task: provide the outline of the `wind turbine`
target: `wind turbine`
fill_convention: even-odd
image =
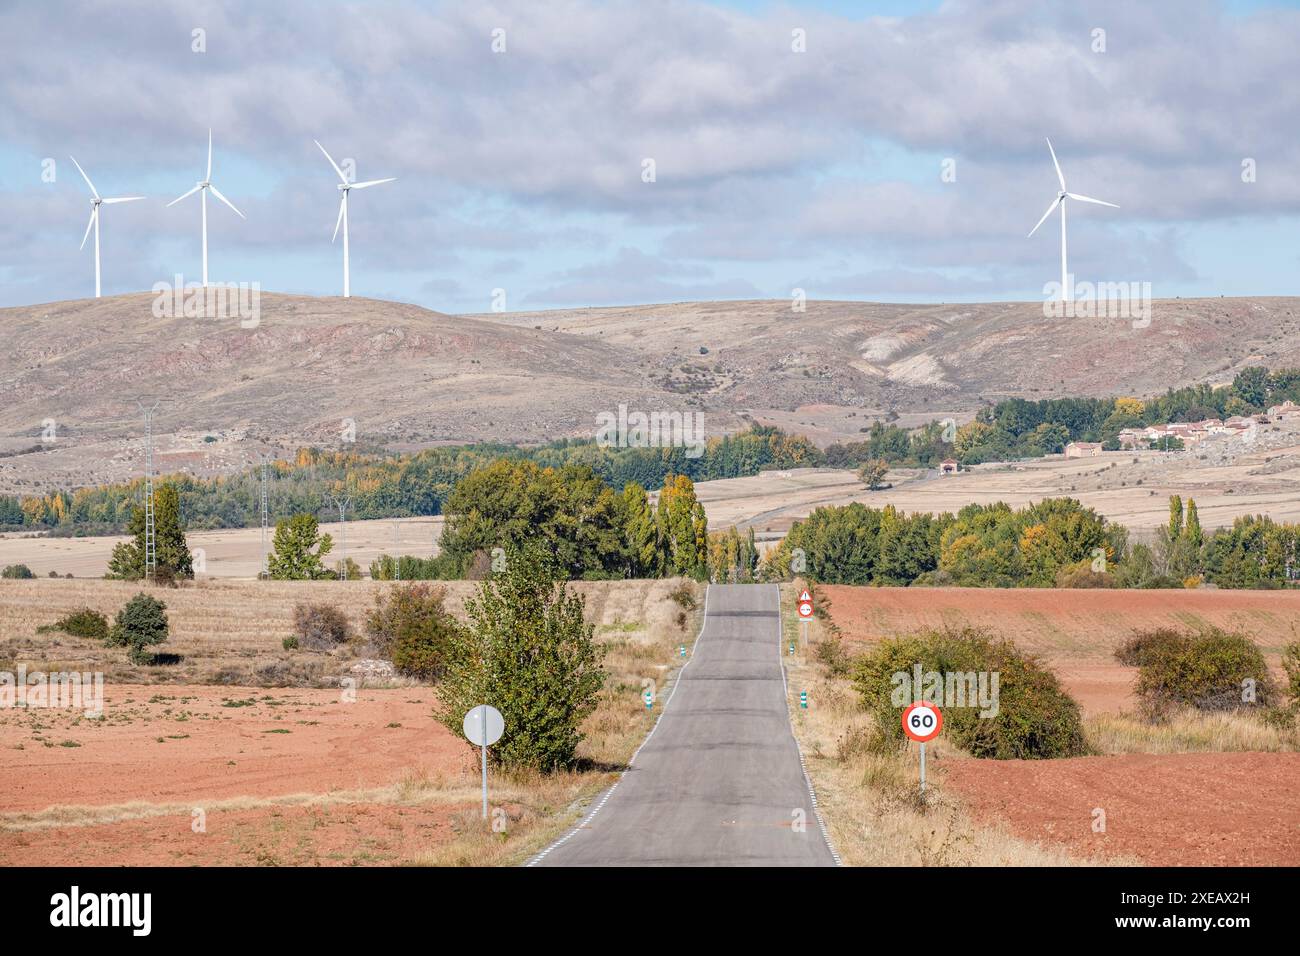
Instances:
[[[319,141],[314,141],[339,176],[341,181],[337,188],[342,192],[342,197],[332,242],[336,240],[341,223],[344,238],[343,247],[343,297],[350,297],[349,246],[348,223],[348,197],[350,190],[363,188],[394,181],[395,177],[366,181],[352,184]]]
[[[208,285],[207,226],[206,196],[209,190],[220,200],[228,206],[238,215],[242,218],[246,218],[219,190],[211,181],[212,167],[212,133],[210,128],[209,137],[206,174],[204,180],[199,182],[192,189],[166,205],[171,206],[192,194],[196,192],[201,192],[202,207],[202,284],[205,289]]]
[[[101,297],[100,231],[99,224],[100,205],[128,202],[146,198],[140,196],[105,198],[101,198],[88,176],[73,157],[69,156],[92,192],[92,212],[80,248],[83,250],[93,225],[95,236],[95,298]]]
[[[1047,141],[1061,189],[1042,217],[1028,235],[1032,236],[1058,205],[1061,212],[1061,293],[1062,301],[1068,301],[1071,297],[1071,291],[1067,279],[1067,256],[1065,200],[1068,198],[1083,202],[1092,203],[1119,209],[1118,205],[1067,191],[1062,171],[1049,138]]]

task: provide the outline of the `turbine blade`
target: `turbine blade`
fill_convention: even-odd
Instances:
[[[140,200],[146,198],[142,196],[132,196],[130,197],[120,197],[108,198],[101,200],[105,204],[121,203]]]
[[[93,184],[85,172],[76,161],[75,158],[70,156],[70,158],[86,182],[95,198],[100,198]]]
[[[79,248],[83,250],[89,236],[91,229],[94,224],[97,213],[97,206],[92,211],[83,239]]]
[[[209,132],[209,137],[207,161],[207,171],[205,177],[205,181],[210,181],[212,172],[212,131],[210,127]]]
[[[352,185],[352,189],[360,189],[379,184],[395,181],[396,177],[391,177],[389,178],[381,179],[361,182]]]
[[[318,141],[314,140],[315,143],[330,163],[339,176],[342,183],[347,184],[348,180],[342,171],[322,145]]]
[[[1031,237],[1061,202],[1061,198],[1057,197],[1052,202],[1042,217],[1030,232],[1027,237]]]
[[[346,200],[346,196],[340,203],[338,214],[336,220],[336,226],[331,240],[332,244],[336,240],[343,216],[344,207]]]
[[[171,206],[198,191],[201,187],[197,185],[184,194],[167,204],[167,206]]]
[[[1065,180],[1055,153],[1049,138],[1047,138],[1047,142],[1058,178],[1061,190],[1065,191]]]
[[[209,187],[214,195],[228,206],[242,218],[246,218],[243,213],[238,210],[215,186],[209,183]]]
[[[1116,204],[1107,202],[1077,194],[1071,193],[1066,193],[1069,198],[1085,202],[1097,204],[1114,208],[1121,208]]]

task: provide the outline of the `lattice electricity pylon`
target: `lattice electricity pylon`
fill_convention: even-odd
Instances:
[[[339,580],[347,580],[347,574],[346,510],[350,506],[351,496],[347,496],[341,499],[331,495],[329,499],[339,511],[341,528],[340,535],[342,548],[339,573]]]
[[[259,577],[266,579],[269,575],[267,544],[269,515],[268,498],[268,461],[266,455],[261,455],[261,571]]]
[[[160,400],[156,400],[147,408],[142,400],[136,400],[145,417],[146,434],[145,439],[145,540],[144,575],[146,580],[152,581],[156,578],[157,552],[155,524],[152,442],[152,419]]]

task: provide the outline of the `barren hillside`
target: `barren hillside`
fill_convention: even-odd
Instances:
[[[1150,327],[1135,329],[1129,319],[1046,319],[1039,302],[933,306],[813,301],[799,314],[782,301],[696,303],[453,317],[389,301],[262,294],[260,326],[245,330],[236,319],[154,318],[150,293],[0,310],[6,342],[0,365],[0,493],[85,484],[125,477],[140,468],[138,395],[166,395],[157,419],[159,469],[214,473],[241,468],[265,448],[342,447],[350,419],[358,446],[404,448],[476,440],[535,442],[594,434],[597,414],[625,403],[634,409],[703,410],[709,435],[735,430],[745,415],[826,441],[857,436],[873,418],[894,411],[905,425],[948,414],[968,418],[981,403],[1009,396],[1147,394],[1194,382],[1227,380],[1244,364],[1300,365],[1300,300],[1292,298],[1165,300],[1155,302]],[[54,441],[41,440],[52,422]]]

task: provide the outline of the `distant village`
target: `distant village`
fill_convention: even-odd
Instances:
[[[1159,448],[1161,443],[1170,439],[1178,439],[1184,448],[1188,448],[1213,435],[1226,435],[1239,437],[1246,441],[1255,440],[1259,425],[1294,416],[1300,416],[1300,406],[1290,399],[1280,405],[1270,407],[1265,414],[1230,417],[1226,419],[1211,418],[1196,422],[1182,422],[1123,429],[1117,435],[1120,450]],[[1065,446],[1064,453],[1065,458],[1097,457],[1104,450],[1101,442],[1084,442],[1074,441]]]

